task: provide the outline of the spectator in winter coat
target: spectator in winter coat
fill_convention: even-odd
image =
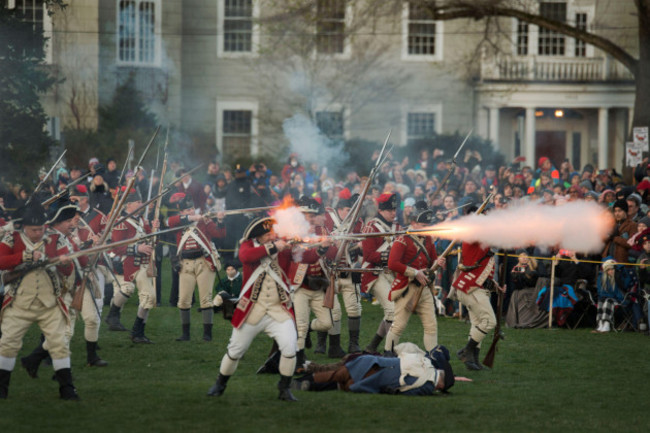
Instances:
[[[627,241],[637,232],[637,224],[629,219],[627,214],[628,210],[628,206],[626,200],[617,200],[613,206],[613,212],[615,221],[615,225],[606,242],[605,247],[602,252],[602,257],[612,256],[617,263],[628,263],[628,251],[631,247]]]

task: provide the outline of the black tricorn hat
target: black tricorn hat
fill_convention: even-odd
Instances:
[[[429,209],[427,209],[419,212],[415,217],[414,222],[427,224],[431,224],[434,219],[434,211]]]
[[[45,224],[47,220],[47,215],[45,210],[41,204],[37,202],[32,202],[25,207],[22,214],[22,226],[41,226]]]
[[[244,232],[243,239],[254,239],[265,234],[270,232],[273,228],[273,226],[276,222],[273,218],[269,217],[262,217],[264,218],[259,218],[251,222]]]
[[[79,210],[78,206],[73,203],[66,197],[65,197],[58,200],[49,207],[48,211],[48,215],[49,219],[46,224],[54,224],[74,218],[74,217]]]
[[[316,200],[306,196],[302,196],[296,203],[302,212],[307,213],[320,214],[324,212],[323,206]]]

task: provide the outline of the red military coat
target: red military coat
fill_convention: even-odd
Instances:
[[[363,268],[382,268],[386,266],[391,247],[392,241],[392,237],[371,237],[363,240],[362,244],[363,262],[364,260]],[[363,233],[375,233],[397,231],[401,230],[401,226],[396,222],[390,224],[378,215],[367,223],[363,229]],[[366,293],[369,285],[377,279],[378,274],[371,272],[362,272],[362,283],[361,290]],[[389,244],[383,248],[384,243]]]
[[[288,276],[292,285],[295,286],[310,289],[306,276],[317,277],[327,277],[327,275],[321,264],[320,257],[313,261],[308,257],[306,260],[304,253],[299,262],[292,260]],[[336,247],[330,245],[323,257],[329,260],[334,260],[337,252]],[[314,226],[314,234],[317,236],[327,236],[330,234],[324,226]]]
[[[137,249],[141,242],[115,248],[111,251],[122,258],[125,281],[133,281],[135,273],[143,266],[149,264],[150,260],[150,256],[140,254]],[[137,236],[139,232],[151,233],[151,228],[148,223],[140,217],[137,220],[133,218],[129,218],[124,222],[114,227],[112,233],[112,241],[116,242]]]
[[[0,270],[12,270],[23,263],[23,253],[27,250],[26,245],[23,241],[20,231],[14,231],[13,233],[7,234],[0,244]],[[67,249],[58,242],[58,238],[59,234],[45,234],[43,238],[45,242],[44,252],[47,257],[51,259],[68,253]],[[74,270],[72,263],[60,264],[56,266],[57,272],[64,277],[69,277]],[[55,294],[59,306],[67,317],[68,311],[56,287],[60,285],[53,281],[52,283],[55,288]],[[11,293],[6,293],[2,305],[2,310],[12,303],[13,298]]]
[[[287,276],[293,259],[291,249],[286,249],[278,253],[276,249],[270,244],[261,245],[252,240],[246,240],[240,245],[239,254],[239,259],[242,264],[242,272],[243,276],[242,285],[242,294],[234,313],[231,322],[235,328],[239,328],[245,321],[253,306],[264,275],[260,275],[255,282],[248,283],[249,280],[259,266],[261,266],[262,259],[266,257],[272,257],[277,254],[273,260],[273,267],[284,283],[284,287],[278,287],[283,309],[289,313],[291,317],[295,319],[290,297],[288,292],[286,292],[291,285]],[[313,249],[304,251],[302,261],[306,263],[315,263],[319,258],[319,254]],[[244,290],[248,284],[250,289]]]
[[[342,222],[336,210],[331,208],[326,208],[325,221],[325,227],[330,234],[336,229],[338,229]],[[347,254],[342,254],[340,262],[337,266],[344,267],[350,267],[356,262],[358,255],[362,252],[356,248],[351,248],[351,243],[347,242]],[[361,233],[363,229],[363,224],[361,219],[358,219],[351,232],[349,233]],[[339,247],[333,246],[335,250],[334,257],[335,259]]]
[[[218,264],[213,262],[212,256],[218,257],[218,254],[214,248],[212,241],[215,238],[223,238],[227,235],[224,227],[220,227],[213,221],[206,222],[202,220],[196,224],[195,234],[201,239],[203,244],[211,250],[203,252],[206,254],[205,260],[210,264],[211,271],[215,271]],[[206,250],[194,239],[190,236],[182,246],[182,250],[176,252],[181,255],[182,251]],[[168,227],[172,228],[189,224],[187,217],[180,215],[175,215],[168,218],[167,223]],[[176,231],[176,241],[178,247],[185,233],[188,229]]]
[[[493,278],[494,272],[494,261],[493,256],[490,252],[490,246],[482,246],[478,243],[472,243],[462,242],[462,261],[458,266],[472,267],[476,266],[475,268],[466,270],[459,269],[460,273],[452,285],[458,290],[468,293],[471,288],[476,287],[481,287],[487,278]]]
[[[395,273],[395,279],[392,284],[388,299],[394,301],[402,294],[407,287],[410,280],[407,275],[407,268],[411,268],[415,270],[426,270],[431,267],[437,258],[434,242],[430,236],[421,237],[417,236],[402,235],[397,237],[391,249],[388,261],[388,268]],[[420,243],[421,247],[417,245],[416,241]],[[426,254],[422,251],[426,249]]]

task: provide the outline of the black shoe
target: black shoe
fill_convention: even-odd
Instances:
[[[33,378],[38,378],[38,370],[42,361],[50,355],[43,347],[42,341],[27,357],[22,357],[20,361],[22,366],[26,369],[29,376]]]
[[[317,344],[314,350],[314,354],[325,354],[326,352],[327,338],[327,332],[319,331],[317,333]]]
[[[139,344],[154,344],[149,338],[143,335],[141,336],[135,336],[135,335],[131,337],[131,341],[134,343]]]
[[[293,402],[298,400],[292,395],[290,387],[291,387],[292,376],[282,376],[278,384],[279,394],[278,399],[285,401],[289,401]]]
[[[277,374],[279,371],[279,365],[281,354],[279,350],[273,353],[256,372],[256,374]]]
[[[60,398],[64,400],[78,400],[80,399],[72,382],[72,377],[70,368],[65,368],[56,371],[55,376],[59,384],[59,388]]]
[[[8,395],[8,389],[10,381],[11,373],[13,372],[6,370],[0,370],[0,399],[7,399]]]
[[[227,383],[230,377],[225,375],[219,374],[218,378],[214,385],[210,388],[207,394],[208,396],[217,397],[222,395],[225,391]]]
[[[177,337],[176,341],[190,341],[190,325],[189,323],[187,324],[182,324],[182,334],[178,339]]]
[[[202,336],[203,341],[209,342],[212,341],[212,336],[213,324],[204,324],[203,327],[203,338]]]
[[[478,363],[474,358],[473,348],[466,346],[457,352],[457,358],[463,362],[468,370],[472,370],[477,371],[482,369],[478,364]]]
[[[335,335],[329,335],[329,342],[328,357],[334,359],[340,359],[346,355],[346,352],[342,348],[340,344],[340,334]]]
[[[87,366],[92,367],[106,367],[108,366],[108,362],[98,357],[91,361],[88,361]]]
[[[111,331],[116,331],[123,332],[129,330],[123,326],[120,321],[121,313],[120,308],[112,305],[106,318],[105,321],[109,326],[108,329]]]

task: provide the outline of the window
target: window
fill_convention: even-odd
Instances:
[[[252,0],[225,0],[224,5],[224,21],[223,52],[252,52],[253,23],[253,7]]]
[[[587,13],[575,13],[575,24],[576,28],[582,30],[587,31]],[[587,53],[587,45],[584,41],[577,39],[575,41],[575,57],[586,57]]]
[[[46,39],[44,46],[46,64],[52,63],[52,46],[51,42],[52,34],[52,25],[51,18],[47,12],[47,4],[42,0],[16,0],[12,5],[11,1],[7,6],[11,9],[15,9],[21,20],[32,24],[33,30],[35,34],[42,34]]]
[[[345,131],[344,126],[344,115],[343,111],[321,111],[316,113],[316,124],[322,133],[332,140],[343,140]]]
[[[565,38],[562,34],[540,27],[539,31],[538,46],[538,54],[548,56],[565,56]],[[561,22],[566,22],[567,10],[567,4],[564,2],[541,2],[539,12],[541,16]]]
[[[419,4],[415,2],[405,2],[403,8],[403,43],[402,58],[405,60],[418,60],[433,61],[442,59],[442,22],[433,21],[428,11]]]
[[[435,123],[436,117],[435,113],[427,112],[409,112],[407,115],[407,145],[420,140],[430,138],[436,133]]]
[[[160,11],[160,1],[122,0],[118,2],[117,17],[119,30],[117,44],[118,56],[118,63],[149,65],[156,65],[159,61],[159,41]]]
[[[259,0],[218,0],[217,14],[218,18],[217,25],[217,57],[238,57],[255,55],[259,41],[259,32],[258,25],[254,22],[259,16]]]
[[[524,56],[528,55],[528,51],[529,27],[528,23],[518,20],[517,23],[517,28],[516,45],[517,55]]]
[[[317,15],[316,24],[316,51],[320,54],[343,54],[345,51],[345,28],[346,0],[317,0],[316,11]]]
[[[217,101],[217,148],[223,160],[227,162],[232,162],[238,159],[246,158],[257,155],[257,114],[258,106],[257,102],[235,101]]]

